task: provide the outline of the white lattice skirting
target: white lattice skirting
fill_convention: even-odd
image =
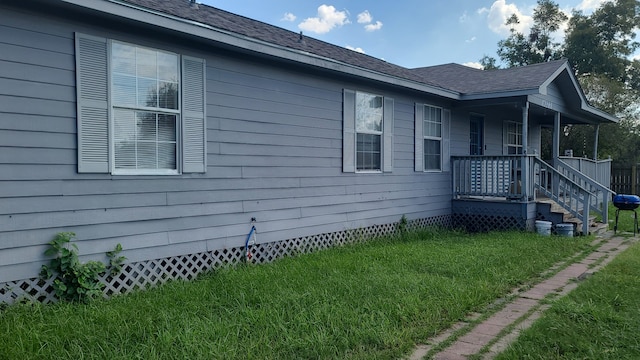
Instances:
[[[234,265],[242,261],[244,254],[244,246],[194,254],[177,256],[126,264],[121,273],[114,277],[106,275],[101,279],[105,285],[103,292],[106,298],[116,294],[128,293],[137,289],[142,289],[175,279],[190,280],[204,272],[213,270],[222,266]],[[269,243],[255,244],[250,247],[251,259],[253,263],[267,263],[282,257],[312,252],[337,246],[364,241],[373,237],[396,233],[397,224],[393,223],[337,232],[319,234]],[[0,303],[6,303],[10,304],[23,299],[33,300],[48,303],[56,301],[52,285],[53,279],[44,280],[37,278],[0,283]],[[409,229],[418,229],[433,226],[439,226],[447,228],[451,226],[451,215],[443,215],[435,217],[412,220],[407,224]]]

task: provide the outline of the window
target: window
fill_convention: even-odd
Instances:
[[[511,122],[509,121],[505,123],[505,135],[506,137],[505,141],[507,149],[507,154],[510,155],[523,154],[523,129],[521,123]]]
[[[424,154],[424,170],[428,171],[435,170],[441,170],[441,163],[442,123],[442,108],[425,105],[424,110],[423,128]]]
[[[344,89],[343,97],[343,172],[390,172],[393,168],[393,123],[394,103],[392,98]]]
[[[361,171],[373,170],[374,171],[380,171],[382,162],[381,156],[383,127],[383,100],[381,96],[372,95],[364,93],[356,92],[356,131],[357,135],[356,150],[356,170]]]
[[[177,173],[177,134],[180,111],[178,102],[179,96],[179,58],[176,54],[134,46],[113,41],[111,50],[112,114],[113,130],[114,172],[124,173],[142,170],[151,173]]]
[[[415,171],[449,171],[450,164],[449,151],[449,126],[451,114],[450,110],[431,105],[416,103],[414,111],[415,121]]]
[[[205,109],[205,68],[204,60],[170,52],[82,34],[76,34],[76,74],[78,117],[78,172],[142,175],[156,175],[204,172],[206,168]]]

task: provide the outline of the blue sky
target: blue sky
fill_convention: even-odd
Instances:
[[[532,21],[531,16],[537,0],[401,0],[395,1],[331,0],[199,0],[197,1],[234,13],[297,32],[337,45],[350,48],[408,68],[436,65],[453,62],[473,66],[484,55],[496,56],[497,42],[508,35],[508,30],[504,25],[506,18],[515,12],[519,16],[523,32],[527,32]],[[561,0],[556,1],[569,16],[574,8],[589,13],[606,0]],[[564,34],[560,32],[556,36],[560,37]]]

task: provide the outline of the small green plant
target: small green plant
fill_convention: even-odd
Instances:
[[[107,267],[102,262],[93,260],[81,263],[78,257],[78,247],[70,241],[77,236],[72,232],[61,232],[49,243],[50,247],[44,253],[48,256],[54,256],[49,265],[43,265],[40,274],[43,279],[54,277],[53,288],[58,299],[68,301],[81,301],[85,302],[100,295],[104,286],[99,277],[107,271]],[[119,243],[114,250],[107,253],[109,260],[109,269],[111,274],[119,272],[126,257],[118,255],[123,250]]]
[[[396,225],[396,227],[398,234],[403,235],[407,233],[408,231],[408,221],[406,217],[406,215],[402,215],[401,219],[399,221]]]

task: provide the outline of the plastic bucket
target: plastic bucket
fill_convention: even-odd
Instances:
[[[561,224],[557,224],[556,227],[556,231],[557,235],[565,237],[573,237],[573,231],[574,227],[573,224],[563,223]]]
[[[550,236],[551,234],[551,227],[552,223],[548,221],[544,221],[538,220],[536,221],[535,222],[535,227],[538,234],[546,236]]]

